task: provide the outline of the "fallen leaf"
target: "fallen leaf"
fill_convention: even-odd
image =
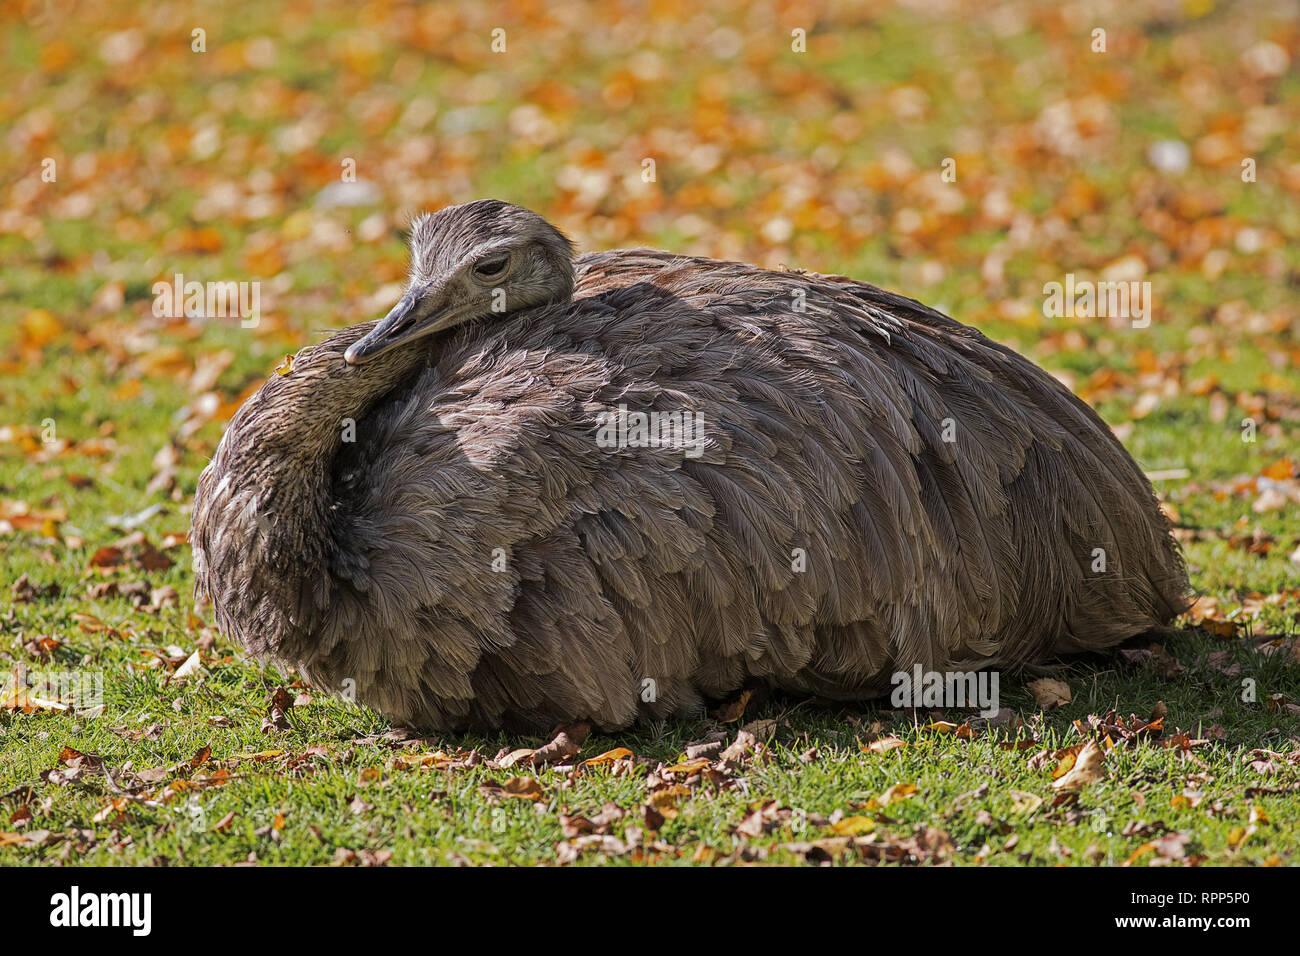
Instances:
[[[610,764],[618,760],[628,759],[634,757],[633,752],[628,749],[623,747],[619,747],[596,756],[583,762],[583,767],[604,766]]]
[[[523,777],[512,777],[503,786],[504,793],[510,797],[535,801],[541,799],[543,795],[543,790],[539,782],[533,778]]]
[[[1039,706],[1045,710],[1053,710],[1071,701],[1072,697],[1069,685],[1062,681],[1051,678],[1045,677],[1031,682],[1026,686]]]
[[[582,744],[590,734],[591,726],[588,722],[583,721],[559,729],[552,740],[530,756],[530,762],[534,765],[541,765],[559,762],[574,756],[580,752]]]
[[[878,754],[882,754],[898,748],[904,748],[909,745],[901,739],[894,736],[886,736],[878,739],[860,748],[863,752],[868,752]]]
[[[880,796],[879,801],[882,806],[886,806],[894,802],[909,798],[918,792],[918,788],[912,784],[899,783],[891,786]]]
[[[1101,779],[1104,754],[1096,742],[1089,740],[1080,750],[1068,772],[1052,782],[1051,786],[1058,790],[1076,790]]]
[[[175,681],[181,681],[199,675],[202,671],[199,650],[196,648],[193,652],[177,670],[171,675],[171,679]]]
[[[738,695],[724,704],[715,715],[715,719],[723,723],[729,723],[737,721],[743,716],[745,709],[753,695],[753,689],[746,689]]]
[[[849,816],[842,819],[831,825],[831,829],[837,836],[853,836],[868,833],[875,829],[876,824],[871,818],[864,816]]]
[[[749,753],[753,751],[757,742],[753,733],[743,729],[738,732],[734,742],[720,753],[718,759],[724,763],[738,763]]]
[[[1040,795],[1019,790],[1012,790],[1008,793],[1012,800],[1012,810],[1017,813],[1031,813],[1040,807],[1044,801]]]

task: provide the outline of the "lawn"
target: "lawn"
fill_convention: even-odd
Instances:
[[[1300,260],[1300,29],[1285,3],[1126,3],[1095,22],[1071,5],[960,2],[764,10],[743,2],[403,4],[247,3],[143,10],[118,0],[78,9],[73,30],[53,2],[6,7],[0,22],[0,674],[54,674],[103,694],[98,714],[0,684],[0,864],[630,864],[1293,865],[1300,859]],[[737,702],[695,722],[652,724],[583,741],[580,753],[537,767],[527,752],[546,740],[503,736],[405,740],[376,712],[313,692],[292,674],[258,666],[215,631],[211,608],[195,602],[187,531],[195,483],[232,412],[284,358],[325,332],[381,315],[396,300],[406,265],[402,229],[412,213],[488,195],[546,214],[587,250],[636,245],[849,275],[923,300],[1032,357],[1096,407],[1152,478],[1184,548],[1198,600],[1176,632],[1054,670],[1070,699],[1057,704],[1033,675],[1003,675],[1000,714],[830,707],[783,698]],[[1152,321],[1044,314],[1044,285],[1067,277],[1150,281]],[[156,315],[154,284],[186,280],[259,283],[258,319]]]

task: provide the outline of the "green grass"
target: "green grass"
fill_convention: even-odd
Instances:
[[[520,20],[470,7],[435,22],[374,14],[384,53],[372,71],[345,50],[353,9],[326,3],[310,15],[249,3],[203,14],[210,52],[190,54],[187,31],[140,22],[124,3],[86,9],[72,38],[53,24],[6,20],[0,54],[0,129],[29,128],[50,111],[49,136],[6,134],[0,191],[22,227],[0,233],[0,429],[0,499],[67,513],[62,521],[0,533],[0,667],[102,675],[104,715],[0,712],[0,864],[549,863],[570,859],[560,815],[596,817],[610,801],[626,814],[606,827],[625,846],[583,846],[579,864],[770,862],[1121,864],[1163,833],[1180,834],[1181,859],[1149,847],[1133,864],[1299,864],[1300,569],[1295,504],[1256,513],[1256,493],[1224,490],[1236,476],[1257,476],[1300,449],[1300,206],[1291,158],[1300,144],[1296,71],[1268,83],[1241,73],[1249,45],[1286,34],[1269,3],[1227,32],[1228,8],[1144,34],[1141,5],[1110,26],[1116,54],[1097,58],[1045,7],[1028,6],[1018,27],[897,10],[809,25],[809,53],[789,53],[790,27],[706,5],[688,30],[669,10],[630,38],[615,9],[583,16],[584,32],[544,12]],[[1144,469],[1189,471],[1156,487],[1176,514],[1195,588],[1240,628],[1231,638],[1189,628],[1167,642],[1157,667],[1112,656],[1064,664],[1073,701],[1044,715],[1019,678],[1003,674],[1002,702],[1019,720],[968,736],[932,727],[936,715],[775,699],[752,705],[740,722],[649,725],[586,741],[578,761],[622,746],[636,755],[626,766],[533,770],[492,766],[498,752],[545,742],[502,735],[395,744],[380,714],[323,696],[289,710],[287,729],[263,728],[273,690],[295,678],[259,668],[211,630],[209,610],[194,607],[188,546],[169,547],[170,568],[91,569],[91,555],[125,535],[110,518],[164,506],[138,528],[155,544],[185,531],[196,478],[221,435],[222,413],[181,434],[195,363],[228,349],[232,358],[210,388],[226,407],[317,334],[380,314],[370,296],[402,276],[401,212],[493,194],[551,214],[588,247],[648,244],[853,275],[934,303],[1064,376],[1117,428]],[[1150,329],[1041,316],[1041,286],[1070,272],[1087,278],[1134,250],[1148,258],[1158,309]],[[151,283],[172,275],[265,282],[261,326],[154,319]],[[1083,742],[1072,722],[1112,710],[1145,718],[1163,700],[1165,734],[1117,743],[1097,781],[1061,803],[1051,785],[1056,751]],[[1232,162],[1161,179],[1145,163],[1149,141],[1174,135],[1194,144],[1233,114],[1258,125],[1259,182],[1243,185]],[[1036,145],[1035,121],[1053,101],[1083,99],[1115,82],[1110,130],[1075,156]],[[737,730],[760,720],[762,749],[710,780],[665,773],[694,741]],[[314,211],[313,196],[336,176],[343,155],[385,194],[375,209]],[[273,205],[263,217],[202,211],[226,187],[250,192],[269,172]],[[154,610],[91,589],[107,581],[175,587],[180,603]],[[98,57],[105,36],[137,25],[146,32],[148,56],[115,68]],[[944,156],[959,155],[960,210],[939,210],[927,182]],[[998,190],[1041,230],[1027,241],[979,210]],[[174,441],[180,450],[174,493],[147,493],[156,451]],[[606,170],[612,186],[593,200],[563,186],[566,166]],[[1221,275],[1208,276],[1188,237],[1204,227],[1228,257]],[[514,109],[537,103],[554,134],[536,143],[511,126]],[[175,682],[167,647],[202,649],[203,675]],[[627,106],[607,107],[604,91],[633,67],[647,75]],[[279,55],[265,70],[245,65],[239,43],[272,36]],[[320,135],[299,151],[280,151],[276,134],[309,117]],[[483,129],[449,137],[441,124],[451,111],[482,107]],[[745,37],[740,55],[713,59],[711,29],[730,25]],[[920,117],[895,114],[891,97],[904,84],[927,94]],[[646,829],[646,800],[682,785],[658,831]],[[404,769],[403,758],[440,750],[471,765]],[[190,157],[195,131],[212,123],[222,132],[215,156]],[[435,118],[411,130],[399,118],[416,96],[434,101]],[[503,797],[490,785],[535,776],[539,799]],[[647,155],[658,160],[657,193],[626,185]],[[801,223],[784,247],[760,238],[777,214]],[[900,211],[917,210],[940,226],[912,236],[895,229]],[[26,323],[41,308],[59,323],[49,342],[36,341]],[[494,58],[483,39],[503,16],[512,53]],[[211,226],[220,246],[188,252],[177,237]],[[1266,230],[1264,251],[1240,251],[1232,237],[1246,226]],[[46,155],[59,160],[59,182],[28,189]],[[1005,252],[1004,283],[986,281],[981,268],[992,251]],[[9,586],[20,578],[60,592],[24,600]],[[1188,72],[1208,85],[1191,108],[1178,83]],[[736,828],[772,800],[767,824],[757,836]],[[720,166],[696,173],[695,149],[720,148]],[[75,773],[59,757],[67,748],[100,758]],[[893,151],[915,164],[912,174],[883,176]],[[1079,180],[1098,194],[1090,209],[1069,204]],[[908,745],[879,754],[862,747],[892,733]],[[361,241],[362,222],[380,213],[380,238]],[[920,263],[942,262],[946,274],[924,285]],[[67,448],[39,444],[47,418]],[[120,307],[96,298],[117,282],[125,295]],[[1203,743],[1166,748],[1177,727]],[[1257,441],[1242,442],[1240,421],[1258,419]],[[76,174],[76,156],[97,156],[94,174]],[[880,801],[898,783],[917,788],[903,800]],[[658,75],[633,58],[650,50],[662,64]],[[404,154],[416,137],[432,137],[428,153]],[[90,202],[74,214],[60,205],[79,192]],[[838,843],[835,821],[863,816]],[[285,228],[303,210],[312,231]],[[256,257],[262,236],[280,261]]]
[[[1009,688],[1002,702],[1028,717],[1024,726],[985,731],[966,741],[902,714],[826,710],[806,703],[774,701],[745,717],[776,721],[763,750],[717,784],[703,781],[675,801],[676,814],[645,839],[644,857],[665,863],[734,858],[797,863],[802,843],[834,838],[835,830],[817,817],[866,815],[880,846],[902,845],[919,828],[940,828],[950,836],[954,860],[994,864],[1121,863],[1148,841],[1166,832],[1189,834],[1186,853],[1209,864],[1293,861],[1300,838],[1295,766],[1263,777],[1243,761],[1245,751],[1279,745],[1278,720],[1264,706],[1241,703],[1238,683],[1205,663],[1225,642],[1189,635],[1169,646],[1187,669],[1175,682],[1124,664],[1075,665],[1062,675],[1075,688],[1075,701],[1043,718],[1020,687]],[[552,860],[562,840],[559,814],[596,816],[610,800],[629,812],[611,831],[620,838],[647,796],[647,775],[660,762],[675,764],[689,741],[722,730],[731,739],[736,729],[709,722],[658,725],[587,741],[583,757],[626,746],[639,760],[629,772],[614,775],[606,768],[529,770],[516,768],[404,769],[398,755],[431,753],[434,745],[376,742],[388,725],[370,711],[322,698],[292,709],[288,730],[261,731],[273,684],[238,658],[226,657],[201,681],[167,688],[156,669],[126,677],[127,664],[140,665],[139,646],[124,642],[99,647],[75,639],[61,651],[71,663],[88,651],[112,678],[103,719],[79,721],[57,715],[6,719],[4,787],[32,784],[33,828],[54,831],[39,846],[0,849],[4,862],[135,863],[318,863],[334,860],[339,850],[392,852],[391,863],[530,863]],[[1076,802],[1052,808],[1051,768],[1032,769],[1032,756],[1081,742],[1070,721],[1115,706],[1147,715],[1159,699],[1169,708],[1167,737],[1176,724],[1197,735],[1223,736],[1185,751],[1148,742],[1132,748],[1122,743],[1106,757],[1106,779],[1084,789]],[[172,768],[131,801],[91,769],[62,785],[41,780],[66,746],[102,758],[118,786],[128,790],[140,771]],[[1242,645],[1234,660],[1263,687],[1296,696],[1295,669]],[[782,826],[753,839],[734,833],[753,808],[768,799],[793,812]],[[484,754],[543,741],[494,736],[443,740],[442,749]],[[519,775],[537,778],[541,797],[492,799],[482,787]],[[882,754],[863,752],[862,743],[892,733],[909,745]],[[868,804],[896,784],[914,784],[915,795],[878,808]],[[613,855],[588,850],[581,862],[615,864],[641,861],[641,854]],[[206,747],[212,755],[193,772],[187,762]],[[1264,818],[1243,841],[1253,813]],[[1287,789],[1292,793],[1252,793],[1252,788]]]

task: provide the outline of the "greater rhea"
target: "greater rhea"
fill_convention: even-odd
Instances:
[[[642,717],[689,713],[752,684],[848,702],[883,695],[894,672],[1018,668],[1074,652],[1103,649],[1170,621],[1184,609],[1188,586],[1183,561],[1146,477],[1100,418],[1060,383],[1018,354],[918,302],[851,279],[634,249],[582,254],[538,214],[486,199],[444,209],[413,223],[409,287],[385,318],[345,329],[300,352],[238,410],[196,488],[192,538],[198,587],[211,598],[219,626],[256,656],[293,664],[308,682],[372,705],[401,725],[431,730],[538,729],[585,720],[609,731]]]

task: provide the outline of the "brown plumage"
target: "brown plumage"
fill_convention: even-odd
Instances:
[[[348,328],[298,353],[288,374],[273,376],[236,414],[197,489],[192,540],[198,587],[212,598],[220,627],[256,655],[292,663],[316,686],[352,692],[396,721],[426,729],[541,728],[584,718],[612,730],[643,716],[688,712],[751,681],[847,701],[881,695],[894,671],[1012,667],[1112,645],[1173,618],[1184,608],[1187,583],[1182,558],[1143,474],[1094,411],[1026,359],[917,302],[844,277],[785,272],[641,249],[572,256],[567,240],[538,216],[502,202],[482,201],[444,210],[414,225],[410,290],[384,321]],[[620,410],[700,413],[703,441],[616,447],[599,440],[603,414]]]

